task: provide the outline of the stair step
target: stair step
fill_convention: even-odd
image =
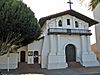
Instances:
[[[68,65],[70,68],[79,68],[84,67],[78,62],[69,62]]]
[[[23,70],[30,69],[34,69],[32,68],[36,69],[40,69],[40,64],[31,64],[23,63],[19,63],[18,68],[19,69]]]

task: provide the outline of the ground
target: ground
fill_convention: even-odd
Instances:
[[[58,69],[53,70],[41,69],[35,69],[21,70],[16,70],[18,69],[14,70],[10,70],[9,75],[100,75],[100,67],[92,67],[88,68],[72,68]],[[7,75],[7,70],[1,70],[2,73],[4,73],[4,75]]]

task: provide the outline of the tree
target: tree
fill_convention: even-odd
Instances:
[[[0,0],[0,55],[3,55],[14,50],[15,47],[17,49],[23,46],[25,46],[32,42],[38,38],[41,32],[40,26],[36,18],[35,17],[34,13],[32,12],[30,8],[28,8],[26,4],[25,4],[20,0]]]
[[[89,5],[92,9],[93,10],[94,10],[96,6],[100,3],[100,0],[91,0],[90,5]]]
[[[100,0],[91,0],[89,6],[92,10],[94,10],[96,6],[100,3]],[[82,2],[86,0],[80,0]]]

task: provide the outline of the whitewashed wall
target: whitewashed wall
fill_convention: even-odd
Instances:
[[[32,43],[28,45],[28,51],[32,51],[33,52],[33,56],[28,56],[28,64],[34,64],[34,51],[38,51],[39,53],[39,64],[41,61],[41,55],[43,44],[43,39],[40,40],[36,41],[35,41]]]
[[[49,57],[50,53],[54,53],[52,54],[55,55],[55,59],[57,56],[57,60],[58,59],[57,55],[58,57],[60,55],[65,56],[65,47],[69,44],[73,44],[76,48],[76,61],[78,61],[78,62],[82,60],[80,60],[81,58],[81,54],[80,56],[82,48],[81,49],[81,44],[80,40],[81,42],[81,37],[78,35],[60,35],[62,36],[59,35],[60,36],[59,39],[59,43],[60,43],[58,48],[58,42],[57,38],[58,40],[58,35],[57,35],[53,35],[53,40],[52,38],[53,41],[52,46],[53,46],[51,49],[50,43],[51,39],[50,41],[50,36],[45,36],[43,44],[42,55],[42,60],[41,64],[42,68],[47,68],[48,60],[48,55]],[[59,61],[53,60],[57,62]],[[62,57],[60,60],[63,59]],[[53,62],[52,60],[51,62]],[[59,50],[61,51],[58,51]]]
[[[47,26],[49,26],[45,28],[63,28],[74,29],[88,29],[89,26],[88,23],[81,20],[73,16],[69,15],[65,15],[63,16],[59,16],[61,17],[54,18],[50,20],[47,20]],[[62,20],[62,27],[59,27],[58,25],[58,21],[61,20]],[[78,21],[79,25],[79,27],[77,28],[75,26],[75,21]],[[67,25],[67,19],[70,19],[70,24],[72,25]]]
[[[49,46],[50,42],[49,41],[49,36],[45,36],[44,39],[43,44],[42,53],[41,58],[42,56],[41,63],[41,67],[43,68],[47,68],[48,57],[49,53],[49,48],[50,50]]]
[[[60,36],[60,41],[61,39],[60,46],[60,50],[62,50],[65,54],[65,47],[69,44],[71,44],[75,46],[76,50],[76,61],[77,61],[81,60],[78,58],[80,58],[81,48],[80,36],[76,35],[62,35],[64,36]]]
[[[10,53],[9,62],[10,63],[9,66],[10,69],[16,69],[18,66],[18,53]],[[2,56],[0,56],[0,69],[7,69],[8,67],[8,63],[7,54],[6,54]]]
[[[39,51],[39,53],[42,47],[42,43],[43,39],[40,40],[34,41],[34,42],[28,45],[28,49],[29,51],[34,50]]]
[[[89,26],[88,23],[85,22],[81,20],[76,18],[76,17],[69,15],[63,15],[63,16],[51,19],[46,21],[43,26],[42,28],[42,32],[41,36],[45,36],[44,37],[42,40],[36,41],[35,41],[29,45],[28,46],[28,51],[32,51],[36,50],[40,52],[38,53],[42,53],[40,58],[41,68],[55,68],[55,66],[59,68],[62,67],[66,67],[65,64],[66,64],[65,57],[65,47],[69,44],[73,44],[76,48],[76,61],[81,61],[82,46],[81,41],[81,36],[79,35],[48,35],[48,29],[51,28],[64,28],[69,29],[67,28],[71,29],[88,29]],[[62,27],[59,27],[58,25],[58,21],[61,20],[62,20]],[[78,21],[79,25],[79,27],[77,28],[75,26],[75,21]],[[70,19],[71,25],[67,25],[67,19]],[[33,57],[31,56],[32,57],[28,57],[28,61],[30,61],[31,58],[33,62]],[[84,43],[87,43],[87,41],[84,41]],[[86,37],[85,40],[87,40]],[[57,62],[58,64],[58,65],[56,64]]]

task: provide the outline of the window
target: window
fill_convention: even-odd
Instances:
[[[70,19],[67,19],[67,25],[70,25]]]
[[[78,28],[79,26],[79,25],[77,21],[75,21],[75,27]]]
[[[34,56],[38,56],[38,51],[34,51]]]
[[[38,63],[39,61],[39,56],[38,58],[39,54],[38,56],[38,51],[34,51],[34,63]]]
[[[62,22],[63,21],[59,20],[58,25],[60,28],[62,26]]]

